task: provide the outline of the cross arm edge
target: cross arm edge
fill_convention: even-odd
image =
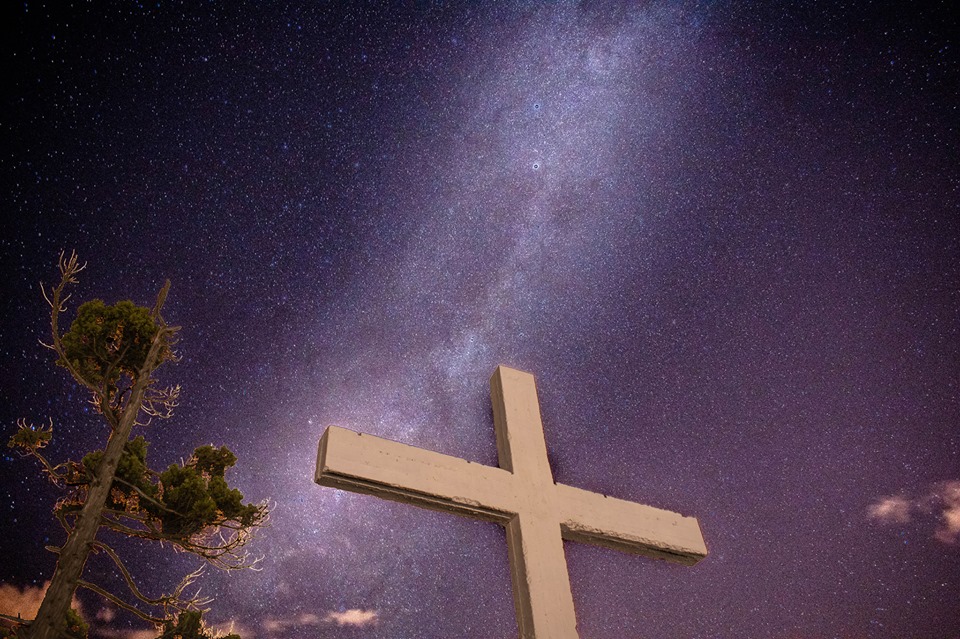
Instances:
[[[708,553],[698,520],[678,513],[602,495],[562,484],[557,484],[561,515],[560,525],[564,539],[596,545],[685,565],[694,565],[706,557]]]

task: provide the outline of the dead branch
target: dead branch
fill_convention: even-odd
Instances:
[[[103,588],[85,580],[79,579],[77,585],[92,591],[112,602],[119,607],[124,609],[144,620],[157,625],[163,625],[165,618],[155,617],[150,615],[142,611],[134,605],[124,601]]]
[[[41,282],[41,291],[51,310],[51,329],[52,343],[48,346],[55,351],[70,373],[78,382],[98,396],[102,395],[102,391],[94,385],[86,381],[66,357],[59,331],[59,315],[66,311],[66,303],[72,295],[63,296],[67,286],[78,282],[76,275],[87,267],[86,263],[80,265],[76,253],[71,251],[70,258],[65,258],[62,251],[59,257],[58,264],[61,275],[61,279],[58,285],[52,289],[49,297]]]
[[[129,570],[111,547],[103,542],[97,541],[93,545],[102,550],[109,556],[120,571],[128,588],[135,597],[147,605],[163,607],[165,614],[169,609],[182,610],[200,609],[200,607],[210,603],[211,599],[197,597],[199,592],[187,599],[183,599],[183,591],[200,577],[204,571],[203,566],[183,577],[171,594],[153,598],[144,595],[137,586]]]
[[[178,384],[159,390],[152,390],[150,394],[145,397],[141,408],[147,415],[161,419],[167,419],[171,417],[174,411],[179,405],[179,398],[181,386]]]
[[[225,522],[218,522],[211,527],[212,531],[187,537],[182,537],[166,534],[157,528],[148,517],[122,511],[106,509],[101,519],[101,525],[115,532],[137,538],[171,544],[175,550],[196,555],[214,567],[225,570],[256,569],[263,557],[254,557],[243,548],[254,536],[253,530],[246,528],[229,528],[229,534],[224,534]],[[259,526],[268,519],[265,511],[262,519],[255,524]],[[120,522],[119,517],[128,520],[131,525]]]

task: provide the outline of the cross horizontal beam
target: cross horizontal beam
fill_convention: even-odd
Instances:
[[[506,525],[522,508],[524,486],[517,486],[517,478],[508,471],[331,425],[320,439],[315,480],[317,484]],[[547,501],[555,505],[563,538],[692,566],[707,554],[697,520],[673,512],[615,498],[554,482],[548,489]]]

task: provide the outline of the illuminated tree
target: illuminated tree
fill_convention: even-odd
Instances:
[[[38,428],[22,420],[8,445],[39,460],[48,479],[66,491],[53,510],[68,536],[62,547],[47,547],[60,556],[50,584],[36,618],[21,631],[29,639],[59,639],[80,631],[69,609],[75,589],[83,586],[168,632],[186,628],[197,634],[203,629],[200,614],[209,600],[185,593],[203,571],[204,566],[184,577],[169,593],[150,598],[142,592],[116,550],[96,535],[103,528],[129,537],[162,543],[192,554],[217,568],[230,570],[255,567],[260,558],[252,558],[244,548],[255,530],[267,523],[267,503],[244,504],[242,492],[229,486],[224,473],[238,461],[227,447],[200,446],[187,461],[157,472],[147,465],[148,442],[140,435],[131,439],[133,428],[147,426],[152,420],[169,418],[177,405],[180,386],[158,388],[154,374],[163,363],[177,360],[172,349],[179,327],[168,326],[160,315],[170,284],[165,283],[152,310],[125,301],[109,306],[97,299],[81,305],[69,330],[61,336],[58,321],[69,298],[64,289],[77,282],[76,276],[84,267],[73,253],[69,258],[59,257],[60,283],[44,295],[51,308],[51,348],[57,355],[56,362],[90,393],[90,403],[110,428],[105,449],[88,453],[79,461],[51,464],[41,451],[52,439],[53,423]],[[113,561],[138,604],[133,604],[82,577],[89,553],[102,552]]]

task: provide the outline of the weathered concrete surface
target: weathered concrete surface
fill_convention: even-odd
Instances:
[[[499,523],[506,527],[515,605],[521,639],[576,639],[578,635],[562,539],[585,542],[692,566],[708,554],[696,518],[610,497],[555,483],[550,470],[533,375],[499,366],[490,381],[500,469],[336,427],[329,427],[319,442],[316,483]]]

